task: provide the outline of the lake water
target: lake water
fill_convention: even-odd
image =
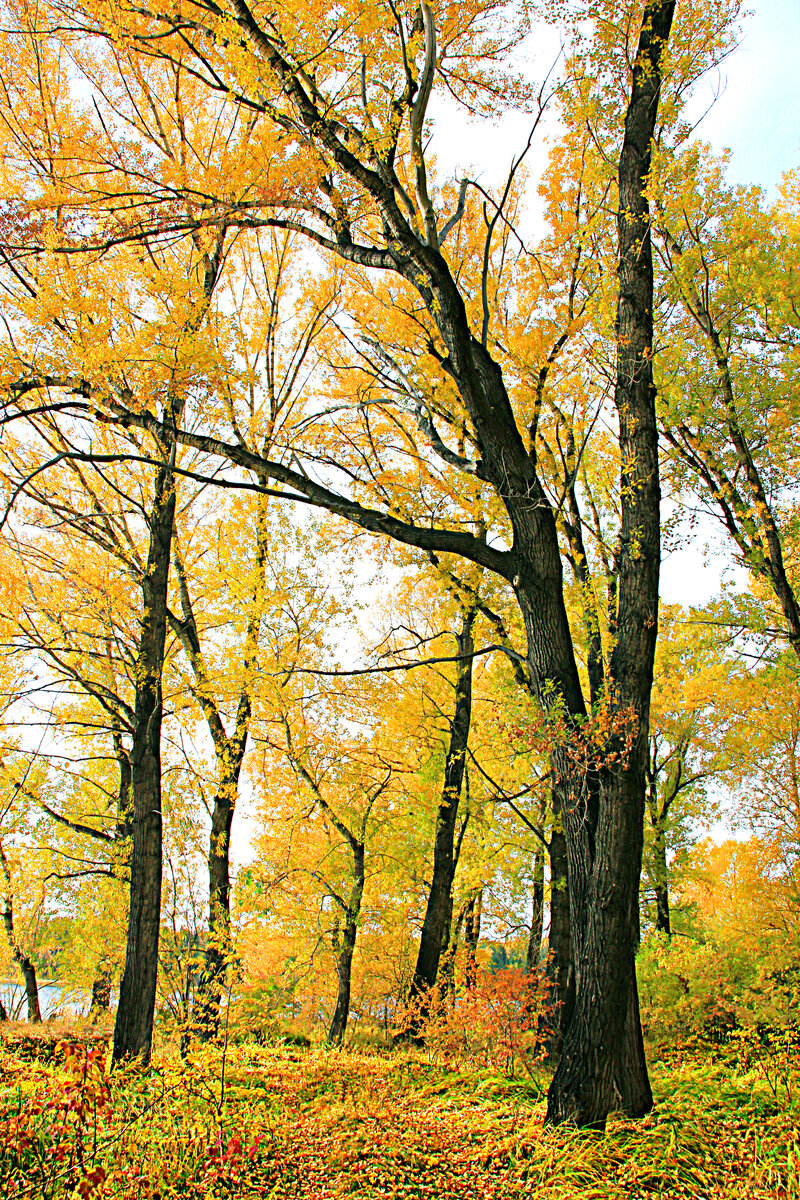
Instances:
[[[58,982],[42,980],[38,986],[41,1015],[44,1020],[59,1014],[72,1015],[87,1012],[89,1004],[89,996],[75,989],[68,989]],[[24,985],[16,981],[0,981],[0,998],[11,1020],[27,1020],[27,1003]]]

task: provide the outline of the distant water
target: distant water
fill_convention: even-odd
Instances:
[[[60,1014],[71,1015],[86,1013],[89,1006],[88,994],[56,982],[44,980],[39,982],[38,988],[41,1013],[44,1020]],[[0,998],[10,1019],[15,1020],[27,1020],[27,1002],[24,984],[14,981],[0,981]]]

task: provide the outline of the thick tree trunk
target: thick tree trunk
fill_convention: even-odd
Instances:
[[[157,981],[162,871],[161,762],[160,749],[162,714],[161,676],[163,665],[167,615],[167,592],[175,507],[174,481],[170,467],[166,464],[157,470],[150,520],[150,539],[147,566],[142,583],[143,605],[140,646],[137,664],[134,721],[131,757],[131,784],[133,796],[133,825],[130,870],[130,900],[126,957],[114,1032],[113,1062],[136,1058],[146,1065],[150,1059]]]
[[[660,495],[654,389],[652,379],[653,325],[653,275],[647,183],[659,96],[661,54],[669,36],[675,3],[650,0],[645,9],[626,120],[619,174],[619,296],[616,405],[620,424],[622,518],[617,638],[611,660],[612,714],[616,729],[597,768],[596,804],[591,793],[580,803],[564,806],[572,906],[573,959],[576,977],[575,1007],[565,1035],[561,1059],[548,1094],[548,1120],[603,1128],[609,1112],[621,1105],[632,1115],[642,1115],[652,1104],[639,1019],[634,960],[639,936],[638,897],[641,866],[650,702],[658,613],[658,581],[660,561]],[[569,763],[564,763],[564,778],[570,777]]]
[[[328,1035],[328,1043],[341,1045],[345,1035],[350,1007],[352,964],[365,881],[365,849],[362,842],[353,848],[353,883],[345,916],[345,922],[341,937],[337,966],[338,987],[336,1004]]]
[[[452,892],[455,870],[455,832],[464,776],[472,710],[473,628],[476,614],[474,610],[463,610],[460,630],[456,636],[457,650],[460,659],[456,667],[455,706],[450,725],[450,736],[445,763],[443,790],[437,813],[432,876],[416,965],[409,993],[409,1000],[422,999],[435,985],[442,955],[447,949],[452,918]]]

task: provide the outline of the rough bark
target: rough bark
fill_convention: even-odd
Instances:
[[[409,992],[409,1001],[423,999],[436,983],[441,957],[447,949],[452,918],[452,893],[456,862],[456,826],[464,778],[472,710],[473,630],[476,613],[472,608],[462,612],[461,626],[456,638],[458,661],[456,668],[455,701],[445,762],[443,787],[436,818],[432,875],[416,964]]]
[[[659,97],[661,52],[670,32],[675,5],[654,0],[645,7],[620,160],[618,233],[620,289],[617,318],[617,378],[615,399],[620,425],[622,529],[620,542],[617,638],[610,664],[612,714],[620,726],[597,771],[596,800],[564,806],[572,906],[573,958],[576,976],[575,1007],[565,1035],[560,1063],[548,1093],[548,1120],[603,1128],[609,1112],[620,1105],[632,1115],[641,1115],[652,1106],[636,996],[635,959],[639,933],[638,894],[642,855],[645,776],[648,748],[650,695],[657,628],[660,551],[660,491],[652,361],[653,339],[653,273],[649,210],[646,190]]]
[[[546,972],[549,991],[548,1011],[544,1014],[539,1033],[549,1061],[556,1062],[560,1054],[565,1030],[569,1022],[574,998],[574,974],[572,962],[569,879],[567,847],[562,818],[555,815],[548,848],[550,867],[550,923]],[[559,789],[554,787],[554,804],[559,802]]]

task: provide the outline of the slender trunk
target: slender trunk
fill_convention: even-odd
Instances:
[[[467,954],[465,976],[465,983],[468,990],[472,990],[477,982],[477,948],[480,936],[482,912],[483,889],[479,889],[469,900],[466,911],[465,924],[465,943]]]
[[[463,610],[461,628],[456,637],[458,660],[456,672],[455,705],[450,725],[450,738],[445,762],[443,790],[437,813],[432,877],[415,970],[409,993],[409,1001],[423,996],[435,985],[441,957],[447,948],[452,912],[452,891],[455,867],[455,832],[464,776],[471,717],[473,659],[474,644],[472,634],[476,614],[473,610]]]
[[[96,1018],[109,1011],[111,996],[111,974],[110,965],[106,960],[101,960],[95,977],[92,983],[91,998],[89,1014],[89,1018]]]
[[[461,905],[456,918],[455,927],[451,924],[447,949],[442,958],[439,971],[439,980],[443,999],[448,997],[453,998],[455,990],[455,962],[459,941],[467,912],[469,901]]]
[[[658,616],[658,584],[660,557],[660,490],[652,363],[653,341],[653,275],[647,183],[659,96],[661,54],[669,35],[675,7],[674,0],[649,0],[645,8],[620,159],[618,232],[620,288],[617,323],[617,380],[615,402],[620,424],[622,533],[620,541],[617,638],[610,664],[612,714],[615,726],[604,760],[597,765],[596,798],[564,806],[572,906],[572,935],[576,982],[575,1005],[565,1036],[561,1059],[548,1094],[548,1120],[604,1128],[608,1113],[620,1105],[631,1115],[643,1115],[652,1105],[636,993],[635,958],[639,935],[638,900],[641,869],[650,700]]]
[[[197,999],[193,1022],[202,1040],[210,1040],[218,1033],[221,1003],[232,949],[230,906],[230,841],[233,818],[238,797],[239,778],[248,740],[252,710],[252,694],[265,598],[264,572],[268,554],[267,503],[259,505],[254,562],[254,586],[242,656],[242,676],[233,734],[227,736],[219,710],[213,700],[187,579],[177,542],[173,551],[182,617],[175,625],[198,684],[198,694],[214,746],[218,771],[218,779],[213,808],[207,862],[209,886],[209,928],[203,973],[198,983]],[[268,479],[261,475],[260,484],[266,488]]]
[[[147,565],[142,583],[143,609],[140,644],[136,676],[136,693],[131,758],[131,782],[133,797],[129,922],[125,964],[114,1032],[113,1062],[136,1057],[146,1064],[150,1059],[157,981],[162,869],[161,761],[160,750],[162,715],[161,677],[163,665],[167,615],[167,592],[175,507],[175,488],[169,464],[158,468],[150,517],[150,540]]]
[[[24,952],[16,941],[13,922],[13,906],[11,898],[7,896],[3,914],[3,918],[6,934],[13,957],[22,974],[26,993],[27,1013],[27,1018],[30,1023],[41,1023],[42,1018],[39,1001],[37,976],[34,964],[29,955]]]
[[[670,937],[671,933],[668,874],[665,831],[661,826],[655,829],[653,849],[654,887],[656,902],[656,930]]]
[[[231,762],[219,782],[212,812],[212,820],[207,861],[209,896],[209,927],[202,974],[199,981],[193,1022],[203,1040],[209,1040],[216,1036],[219,1028],[220,1012],[231,952],[230,883],[230,837],[238,790],[238,782],[243,754]]]
[[[532,893],[532,910],[526,958],[526,973],[531,974],[538,968],[540,958],[543,933],[544,903],[544,846],[538,846],[534,855]]]
[[[345,916],[345,922],[341,937],[337,966],[338,987],[336,1004],[328,1035],[328,1043],[340,1045],[345,1035],[350,1006],[352,964],[365,881],[365,850],[363,842],[353,848],[353,883]]]
[[[3,921],[9,946],[13,957],[23,976],[26,994],[28,1022],[33,1023],[41,1023],[42,1019],[39,1001],[37,976],[34,964],[31,958],[18,943],[14,929],[13,900],[11,889],[11,876],[8,862],[3,848],[0,843],[0,863],[6,883],[5,907],[3,913]]]

